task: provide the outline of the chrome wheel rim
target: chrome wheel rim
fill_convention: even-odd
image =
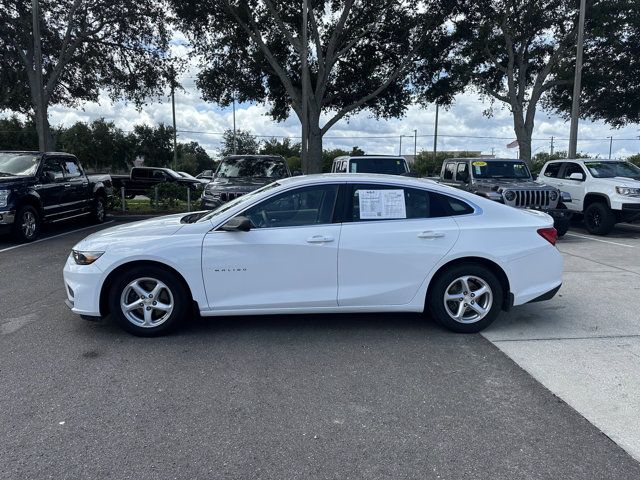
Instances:
[[[488,283],[479,277],[469,275],[458,278],[451,282],[445,291],[444,298],[444,304],[446,312],[454,321],[465,324],[475,323],[483,319],[490,312],[493,302],[493,296],[492,291]]]
[[[98,201],[97,199],[96,210],[96,216],[98,220],[98,221],[102,221],[104,218],[105,211],[103,201],[99,199]]]
[[[30,238],[35,234],[37,224],[35,215],[30,211],[28,211],[23,214],[22,220],[22,224],[21,228],[25,237]]]
[[[151,328],[156,327],[164,323],[170,316],[174,308],[174,298],[171,291],[168,286],[159,280],[148,277],[143,277],[135,280],[129,283],[123,290],[121,295],[120,304],[122,312],[129,322],[139,327],[146,328]]]

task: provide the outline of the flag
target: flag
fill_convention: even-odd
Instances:
[[[519,147],[518,140],[514,140],[514,141],[506,145],[507,148],[515,148]]]

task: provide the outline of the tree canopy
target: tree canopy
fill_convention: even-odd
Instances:
[[[434,91],[444,104],[451,100],[454,82],[443,73],[451,46],[451,21],[457,13],[458,0],[428,0],[420,2],[398,2],[386,0],[372,0],[357,2],[353,0],[310,1],[308,26],[309,48],[305,51],[301,41],[302,35],[301,2],[297,0],[171,0],[182,30],[187,33],[196,52],[200,55],[202,68],[197,81],[205,99],[228,106],[234,98],[242,102],[269,102],[271,116],[278,121],[287,118],[292,110],[303,121],[303,103],[308,104],[309,162],[305,167],[308,172],[319,172],[322,166],[322,137],[338,120],[362,110],[369,110],[376,118],[400,117],[413,98],[412,83],[419,68],[422,98],[432,98],[429,93]],[[308,63],[308,97],[302,98],[302,60],[306,55]],[[323,113],[328,114],[328,120],[321,126],[320,118]]]
[[[170,34],[167,28],[165,3],[152,0],[39,0],[42,56],[38,57],[34,48],[31,2],[27,0],[4,0],[0,5],[0,108],[28,114],[41,112],[44,116],[45,122],[39,133],[50,146],[49,126],[46,120],[48,105],[58,104],[74,107],[82,102],[99,100],[101,89],[107,89],[112,98],[124,98],[140,104],[150,95],[159,93],[163,83],[167,48]],[[42,65],[41,80],[38,74],[37,66],[40,61]],[[38,92],[40,79],[42,84],[42,97]]]

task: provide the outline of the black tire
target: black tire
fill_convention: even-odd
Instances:
[[[185,286],[174,274],[162,268],[154,266],[139,266],[128,270],[118,277],[111,287],[109,293],[109,306],[111,315],[119,326],[128,332],[136,336],[149,337],[163,335],[174,331],[185,319],[191,307],[191,298]],[[143,300],[138,296],[130,285],[137,280],[144,291],[150,295],[159,280],[170,292],[170,297],[165,290],[160,290],[157,299],[148,297]],[[140,301],[141,307],[131,311],[129,315],[138,320],[137,323],[129,318],[120,305],[124,295],[124,302],[130,305],[135,304]],[[172,309],[165,318],[158,306],[154,306],[156,299],[159,304],[172,305]],[[141,324],[146,321],[145,310],[150,311],[151,321],[145,326]],[[153,324],[154,317],[156,321],[161,323]]]
[[[616,218],[614,212],[604,203],[597,202],[589,205],[584,212],[584,223],[589,233],[596,235],[606,235],[611,232],[616,222]]]
[[[95,197],[92,208],[92,218],[95,223],[102,223],[106,220],[107,212],[107,202],[105,196],[99,195]]]
[[[460,333],[475,333],[479,332],[491,324],[497,317],[502,309],[504,294],[500,281],[492,271],[481,265],[473,263],[466,263],[457,265],[442,272],[433,279],[430,287],[426,304],[431,317],[440,325],[452,331]],[[459,284],[454,281],[467,276],[474,277],[469,282],[470,290],[466,296],[462,290],[459,297],[464,299],[464,306],[474,302],[471,295],[476,286],[481,286],[480,280],[490,289],[491,303],[486,303],[487,297],[483,295],[474,298],[481,300],[477,303],[485,302],[484,306],[488,307],[485,315],[477,320],[473,320],[473,314],[480,315],[470,306],[464,309],[462,316],[464,320],[469,312],[468,319],[461,321],[455,320],[447,310],[458,305],[459,300],[449,301],[445,307],[445,295],[448,289],[456,289]]]
[[[558,237],[564,236],[568,231],[570,227],[571,221],[571,217],[560,217],[554,219],[554,228],[556,229]],[[557,208],[559,209],[566,210],[567,208],[563,203],[559,203]]]
[[[15,238],[19,241],[25,243],[35,241],[40,233],[41,225],[41,219],[37,210],[33,207],[29,205],[22,206],[24,207],[19,208],[15,216],[13,231]]]

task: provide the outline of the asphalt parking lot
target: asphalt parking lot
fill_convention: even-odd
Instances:
[[[639,413],[640,330],[636,304],[640,287],[640,226],[619,227],[610,237],[596,239],[576,228],[558,244],[565,257],[566,274],[560,296],[547,303],[520,307],[503,316],[482,335],[456,335],[439,329],[419,315],[332,315],[195,319],[179,333],[154,340],[128,336],[107,321],[86,323],[65,308],[61,269],[73,243],[101,227],[61,225],[46,232],[47,239],[22,247],[0,238],[0,446],[0,478],[128,478],[135,479],[194,478],[322,478],[577,479],[592,478],[623,479],[640,478],[640,438]]]

